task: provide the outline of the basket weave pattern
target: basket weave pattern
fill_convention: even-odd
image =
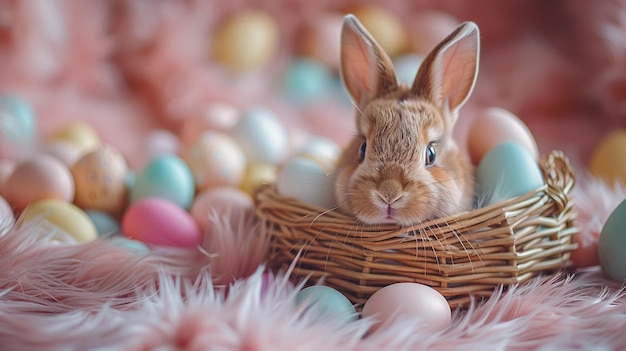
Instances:
[[[433,287],[446,297],[452,307],[468,304],[472,296],[489,297],[496,286],[522,283],[544,272],[561,269],[569,263],[570,252],[576,248],[572,238],[578,231],[574,224],[573,202],[567,197],[575,182],[574,174],[565,156],[560,151],[553,151],[540,165],[547,183],[537,190],[518,197],[482,208],[408,227],[392,225],[364,225],[349,216],[280,196],[271,185],[257,192],[257,213],[261,220],[263,233],[271,238],[270,264],[277,268],[285,268],[297,259],[292,275],[296,279],[324,277],[325,284],[341,291],[356,305],[362,304],[381,287],[398,282],[415,282]]]

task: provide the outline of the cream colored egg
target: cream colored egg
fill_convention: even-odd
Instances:
[[[78,121],[69,124],[60,130],[51,137],[51,140],[62,140],[73,144],[80,149],[81,156],[91,151],[92,151],[100,145],[100,139],[96,131],[89,125],[83,122]]]
[[[236,71],[247,71],[262,67],[272,58],[278,47],[279,39],[279,32],[277,24],[273,18],[266,13],[259,11],[249,11],[236,14],[224,22],[217,30],[215,34],[213,46],[213,56],[216,61]]]
[[[211,130],[226,132],[233,128],[239,118],[239,110],[235,107],[231,105],[223,103],[210,103],[202,111],[195,115],[189,117],[184,120],[181,127],[180,136],[183,151],[196,142],[203,132]]]
[[[83,243],[94,240],[97,236],[97,231],[95,226],[86,213],[76,206],[70,203],[52,199],[47,199],[34,202],[28,205],[18,220],[18,227],[22,227],[30,223],[43,225],[43,229],[41,235],[52,235],[54,239],[61,241],[66,241],[68,233],[75,241]]]
[[[283,196],[297,199],[305,203],[311,204],[323,208],[330,208],[336,205],[335,190],[335,177],[330,173],[323,169],[323,165],[319,164],[313,160],[301,157],[294,157],[285,164],[281,169],[278,175],[276,183],[278,192]]]
[[[75,204],[84,209],[98,210],[114,215],[120,213],[126,205],[128,194],[126,183],[128,168],[125,160],[119,151],[112,147],[107,145],[103,145],[84,156],[73,165],[71,169],[74,178],[76,189],[75,200]]]
[[[226,185],[231,186],[238,186],[242,181],[247,163],[246,158],[241,148],[229,135],[214,131],[207,131],[200,137],[198,141],[189,148],[184,158],[188,165],[193,175],[197,190],[198,191],[213,187]]]
[[[71,202],[74,197],[74,181],[68,167],[60,160],[55,157],[44,154],[40,154],[18,164],[4,185],[5,198],[17,211],[21,211],[30,203],[38,200],[50,198],[66,202]]]
[[[603,179],[608,184],[612,186],[618,183],[626,185],[626,130],[616,130],[611,133],[599,143],[593,152],[590,159],[589,168],[592,174]]]
[[[83,151],[80,147],[73,143],[63,140],[53,140],[48,142],[44,149],[44,152],[50,155],[54,156],[58,158],[62,161],[70,168],[82,155]]]
[[[355,8],[352,12],[380,45],[389,56],[395,56],[400,54],[406,49],[407,43],[407,34],[405,28],[397,16],[393,13],[380,7],[363,5]]]
[[[525,124],[514,114],[504,109],[492,107],[479,111],[469,128],[467,138],[467,146],[472,162],[478,166],[484,155],[497,145],[506,142],[514,142],[519,144],[527,150],[534,159],[538,160],[539,156],[538,148],[534,138],[531,132]]]
[[[258,163],[248,165],[246,172],[242,181],[240,185],[240,189],[252,196],[254,195],[256,190],[261,186],[272,183],[276,180],[277,174],[277,166],[269,164]]]

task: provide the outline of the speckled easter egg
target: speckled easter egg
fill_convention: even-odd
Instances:
[[[59,140],[71,143],[79,149],[81,156],[97,148],[101,142],[99,137],[95,129],[85,122],[77,121],[68,124],[51,136],[50,140],[53,141]]]
[[[283,74],[282,85],[281,89],[284,96],[290,101],[297,104],[304,104],[314,102],[320,100],[334,88],[334,82],[332,74],[328,68],[321,62],[313,59],[305,58],[299,58],[292,61]]]
[[[35,139],[37,131],[36,119],[33,111],[30,105],[26,100],[19,96],[11,94],[0,94],[0,146],[5,142],[15,145],[32,145]]]
[[[598,242],[598,253],[600,264],[605,275],[614,280],[621,281],[626,281],[626,198],[615,209],[607,219],[602,229]]]
[[[75,163],[71,169],[75,184],[76,191],[74,203],[80,207],[86,209],[99,210],[111,214],[117,214],[121,212],[127,203],[128,197],[128,192],[126,184],[126,179],[128,168],[125,160],[121,153],[111,146],[103,145],[93,151],[89,152]]]
[[[241,147],[248,161],[252,163],[265,163],[277,165],[283,161],[288,151],[289,142],[287,132],[276,116],[270,110],[258,107],[247,110],[235,126],[231,132],[233,137]]]
[[[505,142],[494,147],[484,156],[476,170],[476,193],[480,201],[481,205],[488,205],[492,204],[526,194],[543,186],[545,182],[543,175],[536,160],[533,156],[526,148],[515,142]]]
[[[233,186],[238,186],[243,178],[246,166],[246,157],[238,144],[228,135],[220,132],[212,131],[207,131],[191,146],[184,157],[191,170],[196,187],[199,191],[213,187],[226,185]]]
[[[509,111],[499,108],[492,107],[483,110],[477,113],[468,130],[467,143],[468,151],[473,164],[478,165],[485,154],[495,146],[504,142],[516,142],[527,150],[536,161],[539,157],[539,153],[537,145],[531,132],[528,128],[519,118]]]
[[[133,203],[145,198],[152,197],[156,197],[168,200],[177,205],[183,208],[189,208],[193,199],[195,192],[194,178],[188,165],[179,157],[175,155],[159,155],[150,160],[135,177],[130,192],[130,202]]]
[[[57,199],[66,202],[71,202],[74,198],[75,191],[73,178],[69,169],[63,162],[51,155],[40,154],[18,164],[4,184],[4,194],[7,201],[18,211],[23,210],[29,203],[46,198]]]
[[[254,10],[238,13],[229,18],[218,27],[214,37],[213,50],[213,56],[216,61],[236,71],[242,72],[259,68],[265,65],[273,56],[278,48],[279,38],[279,32],[277,24],[273,18],[266,13]]]
[[[125,212],[122,221],[122,227],[123,235],[129,238],[141,241],[145,243],[163,246],[169,246],[185,248],[193,248],[200,244],[202,239],[202,234],[200,228],[188,212],[170,201],[160,198],[151,197],[144,198],[132,204]]]
[[[18,226],[21,227],[29,223],[43,221],[55,227],[44,226],[45,230],[49,230],[51,235],[59,240],[64,241],[64,236],[60,233],[54,233],[55,228],[60,229],[63,233],[68,234],[75,240],[82,243],[94,240],[97,236],[97,229],[86,213],[73,204],[53,199],[45,199],[30,203],[23,212],[18,219]]]
[[[355,7],[351,13],[358,18],[363,25],[379,44],[388,55],[392,57],[400,54],[407,48],[407,32],[400,20],[393,12],[387,10],[382,7],[365,5]]]
[[[379,329],[381,325],[392,322],[394,319],[403,317],[408,318],[417,318],[422,320],[424,328],[434,331],[440,330],[448,326],[451,321],[451,309],[446,299],[439,292],[432,288],[425,285],[414,283],[395,283],[382,288],[372,295],[366,302],[363,308],[362,313],[363,318],[372,318],[375,322],[369,332],[373,332]]]
[[[358,315],[354,306],[347,297],[335,289],[325,286],[317,285],[305,288],[298,292],[296,296],[296,303],[299,305],[305,305],[310,309],[310,313],[314,313],[319,321],[324,321],[328,319],[334,320],[340,324],[346,324],[358,320]]]
[[[589,164],[589,169],[592,174],[603,179],[608,184],[612,186],[617,182],[626,185],[626,130],[616,130],[611,133],[601,141],[592,153]]]

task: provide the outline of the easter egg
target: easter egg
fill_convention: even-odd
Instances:
[[[70,167],[83,156],[83,151],[79,147],[72,143],[66,141],[60,140],[54,140],[47,142],[42,151],[47,154],[54,156],[61,160],[64,164]]]
[[[76,191],[74,203],[80,207],[86,209],[99,210],[111,214],[117,214],[121,212],[127,203],[128,191],[126,184],[126,177],[128,169],[126,162],[121,153],[111,146],[103,145],[85,155],[74,164],[71,169],[75,184]]]
[[[418,12],[411,16],[413,18],[408,23],[409,39],[409,46],[412,51],[421,54],[427,54],[432,50],[444,39],[460,25],[460,21],[456,18],[448,13],[436,11],[425,11]]]
[[[185,248],[193,248],[200,244],[202,239],[202,234],[198,225],[191,216],[182,208],[172,202],[165,199],[154,197],[144,198],[134,203],[126,210],[122,219],[122,232],[126,237],[147,243],[162,246],[169,246]]]
[[[36,121],[33,110],[28,102],[24,99],[16,95],[8,94],[0,94],[0,141],[16,145],[32,145],[35,139],[37,131]]]
[[[54,199],[45,199],[30,203],[25,209],[18,219],[18,227],[22,227],[30,223],[36,223],[43,220],[46,223],[50,224],[68,234],[75,240],[81,243],[93,241],[97,236],[97,229],[86,213],[73,204]],[[56,239],[64,241],[64,237],[59,233],[55,233],[53,228],[46,227],[46,229],[52,229],[51,234],[55,235]]]
[[[621,281],[626,281],[626,249],[626,198],[612,212],[604,224],[598,242],[598,254],[601,268],[606,276],[614,280]]]
[[[242,181],[239,187],[244,191],[250,195],[254,195],[256,190],[261,186],[265,184],[273,183],[276,179],[277,175],[277,167],[273,165],[267,164],[249,164],[246,170]]]
[[[366,302],[361,313],[363,318],[372,318],[375,322],[370,332],[376,331],[383,325],[391,323],[397,318],[403,317],[408,318],[419,318],[423,323],[424,327],[433,331],[441,330],[449,325],[451,321],[451,309],[446,299],[438,292],[434,289],[425,285],[414,283],[395,283],[382,288],[373,294]]]
[[[297,104],[303,104],[313,102],[322,98],[330,91],[334,84],[332,75],[328,68],[320,62],[312,59],[302,58],[293,60],[284,73],[282,81],[282,94],[290,101]]]
[[[150,250],[145,244],[140,241],[135,240],[131,239],[121,236],[115,236],[109,239],[112,244],[122,247],[128,251],[132,253],[141,255],[142,254],[146,254],[150,252]]]
[[[282,162],[287,153],[289,142],[286,130],[271,111],[263,108],[252,108],[244,113],[231,132],[232,136],[240,145],[249,162],[254,163],[267,163],[276,165]]]
[[[218,27],[215,33],[213,47],[213,57],[217,62],[226,66],[238,72],[242,72],[259,68],[265,65],[272,58],[278,47],[279,41],[279,32],[277,24],[271,16],[261,11],[248,11],[238,13],[228,19]]]
[[[534,191],[544,185],[544,178],[535,158],[526,148],[515,142],[505,142],[494,147],[484,156],[476,170],[476,193],[480,203],[483,205],[489,205]]]
[[[383,49],[390,57],[395,56],[401,53],[406,49],[407,43],[407,33],[401,21],[392,12],[380,7],[363,5],[355,8],[352,12],[359,20],[368,31]]]
[[[253,219],[255,215],[254,203],[251,196],[239,189],[227,186],[223,186],[205,190],[199,193],[194,200],[190,210],[191,215],[203,230],[206,235],[212,236],[216,234],[223,234],[224,230],[220,230],[224,223],[231,227],[228,229],[236,229]]]
[[[343,21],[343,16],[333,13],[323,13],[313,16],[310,22],[306,24],[302,35],[302,39],[297,41],[304,56],[310,57],[321,62],[330,69],[337,70],[339,62],[340,52],[341,29]]]
[[[81,155],[85,154],[97,148],[100,144],[100,139],[96,131],[88,124],[80,121],[76,121],[69,124],[51,136],[50,140],[53,141],[61,140],[72,144],[80,150]]]
[[[63,162],[52,156],[41,154],[33,157],[16,165],[15,169],[6,181],[4,185],[4,194],[6,199],[17,211],[21,211],[30,203],[38,200],[47,198],[56,199],[67,202],[71,202],[74,197],[74,181],[69,169]]]
[[[300,157],[294,157],[283,166],[278,175],[276,183],[278,193],[286,197],[294,198],[306,203],[314,205],[325,209],[330,208],[336,205],[334,179],[334,177],[318,163],[311,159]]]
[[[626,186],[626,130],[616,130],[611,133],[601,141],[592,153],[589,164],[589,169],[592,174],[602,179],[612,187],[617,181]]]
[[[537,145],[532,134],[525,124],[516,116],[509,111],[499,108],[492,107],[483,110],[477,113],[468,130],[467,143],[468,151],[473,164],[478,165],[485,154],[495,146],[504,142],[516,142],[525,148],[535,160],[538,160],[539,154]]]
[[[239,110],[233,106],[228,104],[215,102],[207,104],[203,109],[196,114],[188,117],[182,123],[180,133],[180,137],[182,144],[183,153],[196,142],[205,131],[215,131],[226,132],[231,130],[239,119]]]
[[[175,155],[159,155],[149,161],[135,177],[130,193],[130,202],[133,203],[148,197],[157,197],[165,199],[183,208],[188,208],[191,204],[195,191],[194,178],[188,166],[182,159]]]
[[[180,147],[180,142],[177,136],[170,131],[161,129],[152,131],[148,134],[146,139],[146,143],[148,154],[149,159],[162,154],[178,154]]]
[[[120,227],[118,222],[112,217],[107,213],[96,210],[88,210],[84,211],[94,224],[96,228],[97,232],[99,236],[107,235],[120,234]]]
[[[357,320],[358,315],[354,306],[347,297],[338,291],[330,287],[318,285],[308,287],[298,292],[296,296],[296,302],[299,306],[303,304],[309,308],[311,312],[315,314],[317,319],[321,321],[329,319],[335,320],[341,324],[345,324]]]
[[[336,163],[341,151],[341,150],[337,144],[329,139],[322,137],[315,137],[310,140],[308,140],[296,154],[296,156],[310,159],[317,163],[325,170],[329,172],[335,169]]]
[[[199,140],[193,145],[189,149],[185,155],[185,159],[191,171],[196,186],[199,191],[213,187],[225,185],[238,186],[243,178],[246,166],[246,157],[238,144],[228,135],[220,132],[208,131],[203,133]]]

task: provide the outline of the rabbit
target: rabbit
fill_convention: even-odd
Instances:
[[[463,23],[431,51],[424,59],[411,86],[398,83],[391,60],[355,16],[349,14],[344,17],[341,35],[340,74],[343,83],[356,109],[356,128],[358,133],[340,153],[335,172],[335,190],[339,210],[353,216],[363,224],[380,224],[393,223],[403,226],[410,226],[471,209],[473,197],[473,169],[467,153],[460,150],[451,136],[460,109],[472,93],[478,73],[479,53],[479,29],[473,21]]]

